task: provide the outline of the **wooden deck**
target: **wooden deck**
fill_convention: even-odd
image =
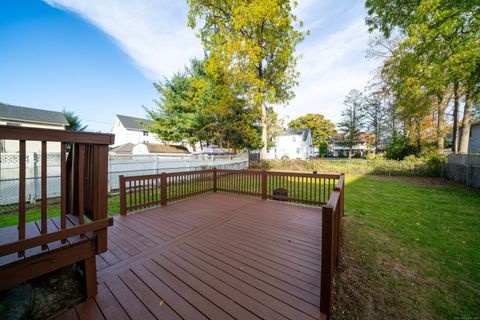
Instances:
[[[59,315],[57,319],[220,319],[323,319],[319,307],[320,282],[322,209],[279,202],[219,193],[213,193],[124,216],[115,217],[114,225],[108,229],[108,251],[97,257],[98,294],[93,298]]]

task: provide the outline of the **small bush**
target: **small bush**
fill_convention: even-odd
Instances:
[[[403,160],[406,156],[411,155],[415,153],[415,151],[414,147],[409,144],[407,139],[405,137],[401,136],[395,136],[392,140],[386,151],[386,157],[387,159],[396,160]]]

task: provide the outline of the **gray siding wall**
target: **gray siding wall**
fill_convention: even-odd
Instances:
[[[480,153],[480,124],[472,126],[471,130],[471,134],[469,144],[469,149],[468,153],[471,154],[476,154]]]

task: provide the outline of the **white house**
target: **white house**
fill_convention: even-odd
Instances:
[[[59,112],[39,109],[15,106],[2,103],[0,103],[0,125],[31,127],[50,129],[64,130],[68,123],[63,113]],[[0,152],[7,153],[17,153],[19,150],[19,145],[18,141],[12,140],[0,140]],[[26,150],[28,153],[41,152],[41,143],[36,141],[27,141]],[[60,152],[60,143],[49,142],[47,145],[47,152]]]
[[[329,145],[328,150],[329,148],[329,156],[336,157],[348,157],[349,151],[350,148],[343,143],[344,138],[342,134],[338,134],[333,137],[333,143]],[[356,145],[352,146],[352,157],[365,157],[369,151],[373,151],[373,148],[369,147],[367,143],[367,135],[364,133],[359,133],[359,141]]]
[[[161,142],[156,135],[152,133],[147,131],[146,126],[152,124],[152,120],[145,119],[126,116],[117,114],[114,119],[113,126],[111,131],[115,136],[115,142],[114,147],[122,145],[129,143],[133,144],[146,143],[150,143],[157,144]]]
[[[304,129],[298,130],[290,129],[283,132],[277,136],[274,140],[275,146],[270,149],[267,154],[267,159],[303,159],[303,160],[307,159],[312,158],[314,149],[312,144],[311,129]]]

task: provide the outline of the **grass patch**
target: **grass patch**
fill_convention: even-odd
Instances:
[[[346,195],[346,215],[344,221],[344,235],[339,272],[336,277],[334,308],[334,319],[449,319],[474,317],[480,315],[480,218],[480,192],[461,188],[443,183],[439,179],[378,177],[372,176],[347,176]]]
[[[18,223],[18,212],[14,212],[4,213],[0,214],[0,228],[19,224]],[[119,197],[117,195],[113,196],[108,196],[108,214],[111,216],[118,215],[120,211]],[[34,206],[27,209],[26,214],[26,222],[30,222],[42,219],[41,218],[41,209],[39,204]],[[54,203],[47,206],[47,217],[55,217],[60,215],[60,203]]]

